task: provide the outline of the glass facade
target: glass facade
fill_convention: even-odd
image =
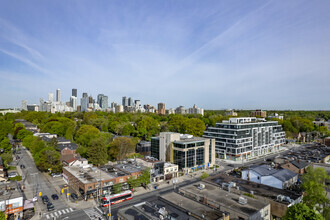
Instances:
[[[195,166],[195,149],[191,149],[187,151],[187,163],[186,168],[190,168]]]
[[[181,169],[185,168],[185,152],[183,151],[174,150],[173,160],[174,164],[175,164],[179,166],[179,169]]]
[[[203,165],[204,163],[204,148],[198,148],[196,151],[196,165]]]
[[[159,155],[160,157],[159,152],[159,138],[155,137],[151,138],[151,156],[158,159],[160,158]]]

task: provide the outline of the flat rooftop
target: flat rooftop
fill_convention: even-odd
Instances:
[[[111,176],[118,177],[126,176],[128,175],[124,172],[120,170],[112,165],[104,165],[99,168],[101,169],[105,172],[109,173]]]
[[[0,184],[0,201],[12,199],[16,198],[23,197],[23,196],[22,192],[18,188],[18,186],[16,182],[13,182],[5,184]]]
[[[278,195],[283,195],[289,197],[294,200],[299,199],[297,198],[301,197],[301,193],[288,190],[286,190],[280,189],[265,185],[256,183],[238,178],[230,175],[224,174],[220,174],[206,179],[205,182],[215,183],[219,185],[220,188],[222,185],[222,183],[226,183],[235,182],[236,184],[236,188],[239,187],[239,191],[242,191],[242,193],[249,193],[253,191],[255,195],[264,197],[270,200],[276,201]],[[289,204],[287,201],[280,201],[280,203]]]
[[[202,217],[203,215],[205,219],[218,219],[223,217],[223,215],[227,215],[227,213],[212,209],[205,205],[190,199],[179,194],[174,192],[172,192],[161,196],[160,198],[164,200],[168,203],[171,204],[176,207],[180,207],[182,209],[189,211],[193,215],[195,215],[204,218]]]
[[[116,177],[96,167],[92,167],[86,168],[76,167],[72,166],[72,167],[67,166],[62,168],[66,170],[69,172],[78,179],[84,184],[98,182],[96,181],[101,179],[104,180],[108,180],[116,178]]]
[[[193,136],[195,137],[187,138],[180,138],[180,140],[177,140],[173,142],[175,143],[186,143],[195,142],[209,140],[208,138],[197,137]]]
[[[221,188],[211,184],[203,182],[200,182],[179,188],[179,192],[184,194],[189,195],[194,197],[196,195],[203,198],[206,198],[208,202],[222,206],[230,209],[236,212],[252,215],[257,212],[258,212],[269,204],[268,202],[262,201],[252,198],[246,196],[242,196],[247,199],[247,204],[243,205],[238,203],[239,199],[242,195],[235,194],[221,189]],[[198,189],[199,184],[204,184],[205,188],[201,190]]]
[[[121,209],[118,211],[118,215],[125,217],[125,219],[130,220],[157,220],[161,219],[166,220],[174,219],[179,220],[196,220],[198,219],[188,215],[188,213],[182,210],[175,206],[173,206],[169,204],[158,199],[154,201],[150,202],[144,202],[131,206]]]
[[[124,164],[117,164],[113,166],[123,171],[130,174],[133,173],[142,171],[146,169],[146,167],[141,165],[137,165],[128,163]]]

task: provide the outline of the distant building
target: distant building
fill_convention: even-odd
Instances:
[[[275,118],[276,119],[284,120],[284,116],[282,115],[277,114],[279,113],[275,113],[273,114],[268,116],[269,119]]]
[[[22,104],[21,109],[27,111],[27,101],[26,100],[22,100]]]
[[[62,90],[58,89],[56,91],[56,101],[59,102],[61,101],[61,91]]]
[[[106,110],[104,109],[108,108],[108,96],[106,96],[103,94],[99,94],[97,98],[97,102],[102,110]]]
[[[264,155],[270,152],[278,151],[280,146],[285,143],[285,133],[282,129],[282,126],[276,121],[267,121],[264,119],[258,119],[254,117],[241,117],[237,118],[231,118],[228,120],[223,120],[222,123],[216,123],[216,127],[208,127],[204,133],[203,137],[208,138],[216,138],[216,153],[218,158],[233,160],[241,160],[252,157]]]
[[[128,105],[128,100],[126,96],[122,97],[122,105],[123,107],[127,107]]]
[[[184,106],[180,106],[175,109],[175,114],[185,114],[185,111]]]
[[[34,111],[38,112],[39,110],[39,106],[35,104],[30,104],[32,105],[27,105],[27,111]]]
[[[128,98],[128,102],[127,106],[132,107],[133,105],[133,101],[131,97]]]
[[[73,109],[75,112],[77,109],[77,97],[73,96],[71,96],[70,99],[70,105]]]
[[[215,140],[197,137],[193,137],[192,135],[183,135],[178,133],[168,132],[161,132],[159,137],[151,137],[151,156],[158,159],[162,161],[169,161],[179,166],[179,168],[187,172],[191,172],[198,168],[199,169],[204,169],[211,166],[215,163]]]
[[[124,112],[124,109],[122,105],[116,105],[115,110],[116,113],[120,112]]]
[[[88,106],[89,102],[87,93],[83,93],[81,100],[81,112],[87,112],[88,110]]]
[[[252,111],[250,115],[252,117],[259,117],[266,118],[267,116],[267,112],[265,111],[260,110],[262,109],[257,109],[256,111]]]
[[[72,96],[77,97],[77,89],[73,88],[72,91]]]
[[[168,110],[168,114],[175,114],[175,109],[171,108]]]
[[[225,112],[225,116],[234,116],[234,117],[238,116],[237,112],[236,112],[233,110],[226,110]]]
[[[286,189],[293,185],[297,182],[298,178],[298,174],[290,170],[286,169],[274,169],[267,165],[254,165],[256,166],[251,166],[251,167],[242,171],[241,176],[242,179],[247,180],[258,183],[274,187],[280,189]]]
[[[165,115],[166,111],[165,113],[165,103],[158,103],[158,114],[163,115]]]
[[[53,93],[49,93],[48,96],[48,100],[49,102],[53,102],[54,100],[54,94]]]
[[[197,108],[195,104],[193,107],[194,108],[190,108],[185,112],[188,114],[199,114],[204,115],[204,109],[200,108]]]

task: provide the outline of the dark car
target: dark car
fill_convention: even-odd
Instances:
[[[25,167],[25,165],[21,164],[20,167],[22,169],[26,168]]]
[[[54,210],[55,208],[53,204],[49,202],[47,204],[47,210],[50,211]]]
[[[59,198],[57,194],[54,194],[51,196],[53,200],[58,200]]]
[[[49,202],[49,199],[47,195],[43,195],[45,196],[42,196],[42,200],[44,204],[45,204]]]
[[[71,197],[73,200],[77,200],[78,198],[77,194],[73,193],[71,193]]]

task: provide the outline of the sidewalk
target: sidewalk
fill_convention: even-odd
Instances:
[[[135,188],[135,190],[133,194],[133,196],[136,196],[155,191],[166,188],[167,187],[174,187],[173,184],[172,180],[167,180],[166,181],[155,183],[150,184],[149,187],[150,188],[144,189],[146,188],[142,187]],[[176,187],[180,187],[177,185],[188,180],[197,179],[199,179],[203,172],[205,172],[209,174],[211,174],[214,172],[213,169],[210,169],[206,170],[201,170],[191,173],[187,174],[189,175],[185,175],[175,178],[176,179],[177,179]],[[225,168],[221,166],[217,168],[217,172],[222,169]],[[157,189],[156,189],[153,187],[157,185]]]

